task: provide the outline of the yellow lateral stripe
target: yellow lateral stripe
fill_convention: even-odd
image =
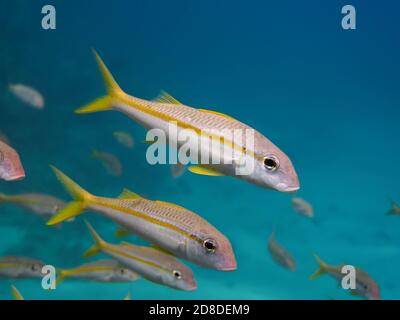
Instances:
[[[17,267],[21,266],[19,264],[11,263],[0,263],[0,269],[5,269],[10,268]]]
[[[87,272],[107,271],[112,271],[115,269],[111,267],[92,267],[86,266],[88,267],[81,267],[74,269],[69,270],[65,270],[64,269],[63,274],[67,276],[72,275],[76,275]]]
[[[119,250],[115,248],[117,247],[116,246],[110,245],[107,243],[103,245],[103,249],[110,251],[114,253],[125,257],[142,263],[160,270],[163,270],[168,272],[171,271],[165,268],[164,268],[156,263],[146,260]]]
[[[198,128],[183,121],[177,119],[173,117],[158,111],[147,108],[125,93],[124,95],[118,95],[118,99],[120,100],[125,104],[131,107],[138,109],[143,112],[149,115],[160,118],[165,121],[169,122],[174,121],[181,127],[187,129],[191,129],[195,131],[199,135],[201,136],[202,130]],[[224,145],[233,146],[234,149],[241,152],[244,152],[244,154],[248,154],[253,157],[260,160],[262,158],[253,152],[246,149],[238,145],[233,143],[233,141],[227,140],[224,139]],[[206,133],[213,138],[220,139],[221,137],[210,133],[210,134]]]
[[[137,217],[145,220],[151,223],[156,224],[177,232],[185,236],[202,244],[202,240],[196,236],[185,231],[172,224],[162,221],[160,221],[147,215],[134,210],[133,210],[108,203],[103,200],[103,201],[95,202],[94,204],[105,206],[105,207],[119,211],[122,213],[133,215]]]

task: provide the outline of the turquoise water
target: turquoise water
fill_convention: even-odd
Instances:
[[[52,31],[41,30],[41,7],[49,1],[0,0],[0,130],[6,134],[20,154],[27,173],[26,180],[11,183],[0,181],[0,191],[6,193],[43,192],[70,199],[47,165],[54,164],[94,194],[113,197],[126,187],[147,197],[180,204],[200,214],[230,238],[237,258],[238,270],[229,274],[192,266],[198,283],[196,292],[180,292],[142,280],[133,283],[107,284],[68,280],[52,292],[43,291],[38,280],[0,281],[0,299],[10,299],[9,284],[15,284],[26,299],[121,299],[130,291],[135,299],[354,299],[327,276],[311,282],[307,278],[317,267],[312,255],[316,253],[331,264],[349,263],[363,268],[378,282],[383,299],[400,298],[400,284],[397,274],[400,263],[400,219],[386,216],[392,198],[400,202],[398,125],[400,99],[399,86],[400,62],[398,4],[394,1],[351,1],[357,10],[357,30],[345,31],[340,26],[342,1],[278,1],[200,1],[79,1],[51,1],[57,9],[57,29]],[[130,94],[149,99],[164,89],[188,105],[218,110],[237,118],[262,132],[290,156],[299,175],[301,186],[298,195],[310,201],[315,206],[315,218],[311,220],[292,212],[289,195],[268,190],[228,177],[205,177],[187,173],[178,179],[172,179],[169,166],[150,166],[145,160],[144,129],[120,113],[108,112],[77,116],[72,110],[105,93],[104,87],[91,52],[90,47],[96,48],[110,68],[121,87]],[[62,267],[72,267],[84,262],[81,254],[92,243],[81,217],[59,230],[45,226],[42,220],[10,205],[0,207],[0,255],[28,255]],[[297,262],[297,272],[291,273],[274,264],[266,249],[266,240],[275,224],[277,239],[293,254]],[[22,104],[7,91],[9,82],[30,84],[45,95],[46,107],[40,111]],[[91,147],[116,154],[123,161],[122,177],[111,177],[90,155]],[[114,242],[115,224],[92,213],[83,214],[105,239]],[[129,131],[137,142],[133,150],[127,150],[116,142],[112,135],[115,130]],[[143,243],[133,236],[129,241]]]

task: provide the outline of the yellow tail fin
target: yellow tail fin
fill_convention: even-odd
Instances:
[[[94,49],[93,50],[97,63],[102,75],[107,91],[108,95],[97,99],[94,101],[82,107],[75,110],[75,113],[89,113],[108,110],[112,109],[112,104],[113,98],[117,98],[124,94],[124,93],[117,83],[101,58]]]
[[[51,166],[56,175],[58,179],[75,200],[71,202],[62,209],[55,215],[47,221],[47,225],[52,225],[57,224],[63,221],[71,219],[83,212],[86,206],[93,196],[68,177],[55,167]]]
[[[12,295],[15,301],[16,300],[24,300],[23,296],[21,294],[16,287],[12,285],[11,287]]]
[[[321,260],[317,255],[314,255],[319,267],[309,278],[311,280],[313,280],[317,278],[326,272],[326,267],[327,267],[326,263]]]
[[[92,238],[94,240],[95,244],[86,251],[83,256],[85,257],[89,257],[94,255],[100,252],[105,243],[105,241],[101,239],[101,238],[97,233],[93,227],[85,220],[85,223],[87,227],[88,228]]]
[[[57,273],[58,275],[56,279],[56,286],[57,286],[62,283],[65,279],[65,278],[67,275],[67,274],[66,270],[65,270],[59,269],[61,270],[57,270]]]

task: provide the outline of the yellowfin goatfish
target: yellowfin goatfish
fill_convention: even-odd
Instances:
[[[29,86],[21,84],[9,84],[9,90],[18,98],[23,102],[37,109],[43,109],[45,104],[43,96],[35,89]]]
[[[229,240],[215,228],[195,213],[175,204],[159,201],[151,201],[126,190],[118,199],[107,198],[94,196],[83,189],[60,171],[53,167],[54,171],[58,178],[75,200],[68,205],[48,221],[47,225],[53,225],[80,214],[85,210],[91,210],[111,219],[127,230],[160,247],[177,256],[196,263],[202,266],[225,271],[231,271],[236,269],[236,260]]]
[[[293,272],[296,270],[296,266],[294,258],[290,255],[288,251],[280,244],[279,244],[275,238],[275,234],[273,231],[268,240],[268,244],[267,246],[272,258],[280,265],[288,269]]]
[[[12,295],[14,300],[24,300],[24,298],[16,287],[12,285],[11,288]]]
[[[118,142],[122,145],[128,148],[133,148],[134,144],[133,138],[132,137],[129,133],[122,131],[117,131],[113,133],[113,135]]]
[[[311,218],[314,216],[314,211],[312,206],[310,203],[303,199],[298,197],[293,197],[292,200],[292,206],[294,210],[295,211],[300,214],[305,216]]]
[[[371,300],[380,300],[380,290],[378,284],[364,271],[358,268],[355,268],[356,272],[356,289],[350,289],[352,295],[359,296]],[[327,274],[331,276],[336,279],[340,284],[346,273],[342,273],[342,268],[345,264],[336,266],[329,265],[323,261],[317,256],[315,256],[317,262],[320,268],[313,274],[310,277],[311,280],[315,279],[323,274]]]
[[[30,193],[15,195],[7,195],[0,193],[0,203],[10,203],[14,204],[47,220],[60,210],[65,206],[65,202],[62,200],[50,195],[37,193]]]
[[[84,255],[89,256],[101,252],[109,255],[123,265],[141,275],[145,279],[177,289],[188,291],[195,290],[197,287],[192,270],[168,253],[163,252],[156,248],[146,247],[125,243],[118,245],[114,245],[103,241],[90,224],[86,222],[88,228],[95,243]]]
[[[110,153],[96,150],[92,149],[92,155],[95,159],[99,160],[110,175],[115,176],[121,176],[122,172],[122,165],[118,158],[114,155]]]
[[[18,154],[13,148],[1,141],[0,142],[0,178],[7,181],[11,181],[23,179],[25,176],[25,172]]]
[[[122,91],[97,53],[95,53],[96,59],[103,76],[107,89],[108,95],[100,98],[89,104],[76,110],[76,113],[88,113],[109,110],[116,110],[122,112],[141,124],[147,129],[161,129],[170,139],[169,130],[172,123],[176,124],[178,135],[183,130],[189,129],[196,135],[197,139],[192,139],[193,147],[202,160],[204,155],[210,155],[209,147],[215,140],[219,144],[211,151],[219,152],[222,147],[227,147],[236,152],[224,153],[220,164],[205,164],[201,166],[193,166],[188,169],[194,173],[213,176],[222,175],[235,176],[261,186],[284,192],[292,192],[299,189],[298,177],[290,160],[280,149],[259,132],[231,117],[218,112],[201,109],[196,109],[182,104],[168,94],[164,93],[155,101],[149,101],[131,96]],[[232,133],[237,131],[253,133],[255,143],[246,143],[247,138],[239,142],[232,138]],[[253,164],[253,170],[245,174],[237,175],[237,169],[243,164],[241,158]],[[177,148],[186,145],[186,141],[178,141]],[[202,141],[199,148],[198,141]]]
[[[26,278],[32,278],[43,277],[43,274],[41,273],[44,263],[40,261],[31,258],[23,257],[15,257],[9,256],[7,257],[0,257],[0,278],[19,278],[17,279]]]
[[[91,280],[101,282],[127,282],[136,280],[140,278],[138,274],[120,265],[117,261],[113,260],[101,260],[89,263],[88,263],[72,269],[61,269],[57,270],[59,276],[57,280],[58,283],[62,282],[65,278],[69,278]]]

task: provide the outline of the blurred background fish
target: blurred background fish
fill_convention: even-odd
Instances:
[[[9,84],[9,90],[20,100],[26,104],[33,107],[34,108],[39,109],[43,109],[45,105],[44,99],[42,95],[35,89],[29,86],[22,84]]]
[[[302,198],[297,197],[293,197],[291,201],[292,201],[292,206],[294,210],[295,211],[300,214],[309,218],[312,218],[314,215],[314,211],[312,205],[308,202]]]
[[[41,217],[47,221],[49,219],[66,205],[64,201],[56,197],[47,194],[35,193],[28,193],[16,195],[7,195],[0,192],[0,203],[10,203],[20,207],[24,209],[29,212],[33,213]]]
[[[100,162],[110,175],[115,176],[121,176],[122,172],[122,165],[119,159],[113,154],[106,152],[100,151],[93,149],[91,154],[93,158],[97,159]]]
[[[58,276],[57,280],[57,284],[61,283],[66,278],[89,280],[103,282],[127,282],[136,280],[140,278],[140,275],[127,268],[123,266],[115,260],[100,260],[88,263],[87,263],[72,269],[57,269]]]
[[[380,300],[380,289],[378,285],[366,272],[361,269],[356,267],[355,270],[356,271],[355,275],[356,289],[349,289],[352,295],[362,297],[366,299],[373,300]],[[314,256],[317,262],[319,267],[310,277],[311,280],[313,280],[324,274],[327,274],[337,280],[340,286],[343,278],[347,273],[343,273],[342,269],[345,264],[335,266],[327,264],[321,259],[317,256]]]
[[[115,131],[113,134],[113,135],[118,142],[122,145],[130,149],[133,148],[134,144],[134,141],[132,137],[128,132],[122,131]]]
[[[177,164],[171,165],[170,168],[171,174],[173,178],[176,178],[180,177],[184,173],[186,169],[185,165],[179,163]]]
[[[6,278],[10,279],[15,278],[21,279],[26,278],[39,278],[43,277],[42,270],[42,268],[45,264],[41,261],[32,258],[19,256],[9,256],[5,257],[0,257],[0,278]]]
[[[0,142],[0,178],[7,181],[11,181],[23,179],[25,176],[25,172],[18,154],[13,148],[1,141]]]
[[[281,266],[293,272],[296,270],[296,264],[294,259],[288,251],[279,243],[277,241],[275,237],[275,231],[273,231],[269,237],[267,247],[270,254],[274,261],[278,263]]]

